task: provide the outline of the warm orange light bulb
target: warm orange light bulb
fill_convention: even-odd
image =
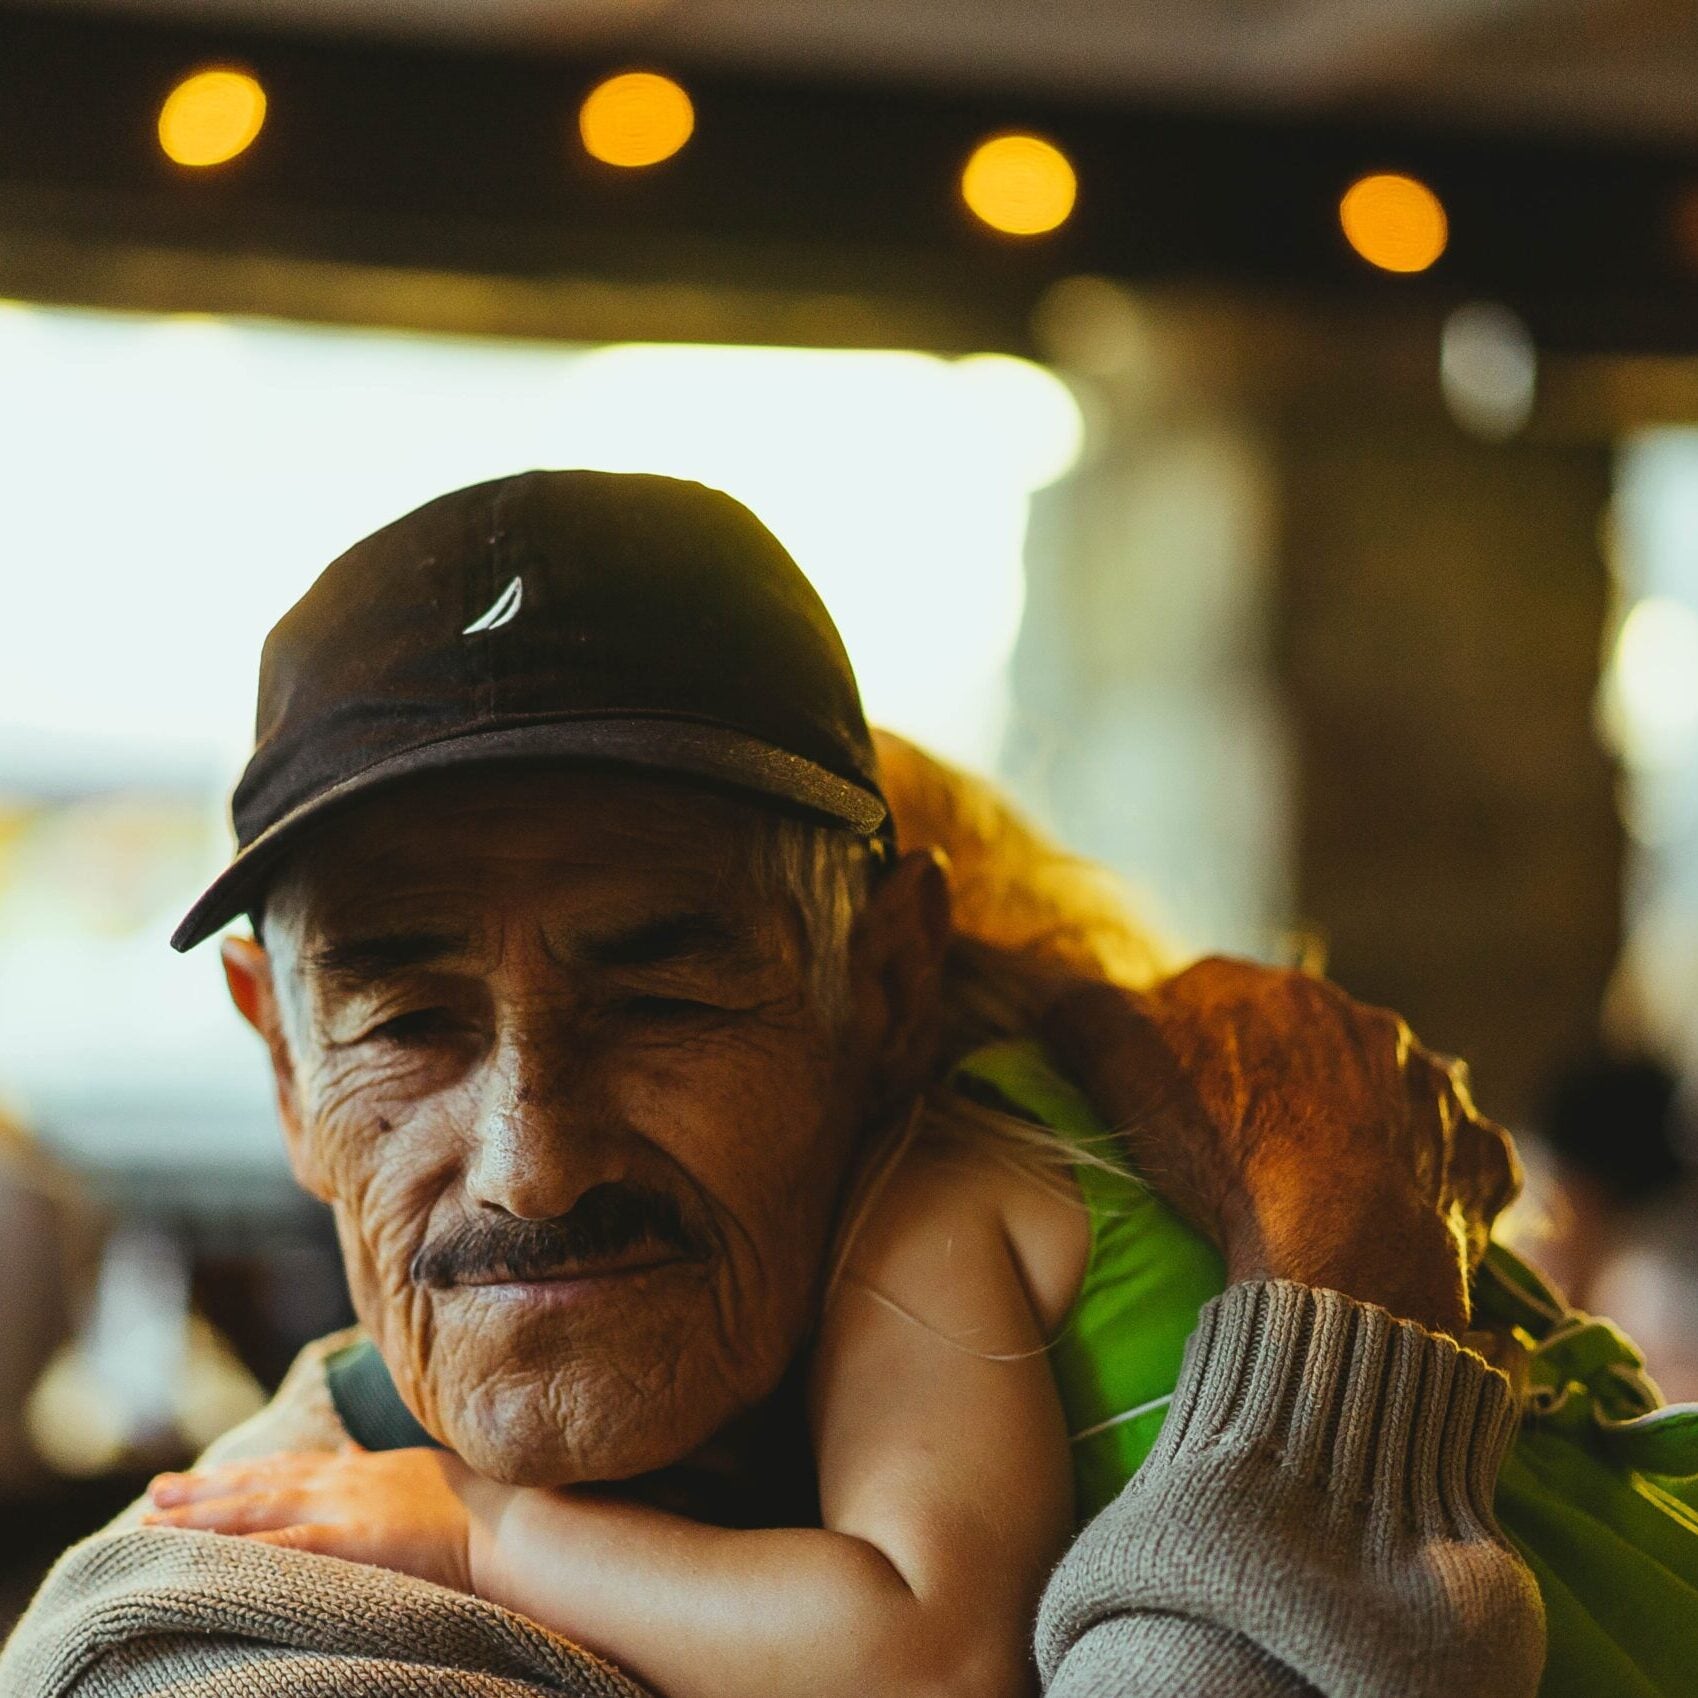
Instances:
[[[1031,134],[1011,133],[990,138],[977,147],[967,161],[961,180],[961,193],[970,210],[986,224],[1004,233],[1022,236],[1042,234],[1060,226],[1072,213],[1077,193],[1077,176],[1067,156],[1051,143]]]
[[[651,72],[629,72],[614,76],[597,85],[586,98],[579,113],[580,136],[587,151],[598,160],[619,167],[636,168],[654,165],[676,154],[692,136],[695,121],[693,106],[686,91],[673,79]]]
[[[194,73],[177,84],[164,101],[158,119],[158,138],[164,153],[177,164],[197,168],[220,164],[239,155],[253,143],[264,124],[267,102],[263,86],[247,72],[226,68],[213,68]]]
[[[1363,259],[1381,270],[1405,274],[1422,272],[1432,266],[1444,252],[1448,241],[1448,220],[1443,206],[1435,193],[1416,178],[1396,173],[1378,173],[1361,177],[1349,187],[1340,201],[1339,219],[1348,243]]]

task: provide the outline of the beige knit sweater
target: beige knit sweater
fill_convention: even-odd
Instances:
[[[1534,1698],[1544,1662],[1544,1617],[1536,1580],[1501,1536],[1490,1508],[1498,1469],[1514,1433],[1517,1414],[1507,1378],[1470,1350],[1338,1293],[1277,1282],[1233,1286],[1204,1310],[1157,1446],[1129,1487],[1083,1532],[1054,1575],[1041,1606],[1036,1645],[1048,1698],[1304,1698]]]
[[[1534,1698],[1543,1656],[1543,1622],[1535,1581],[1496,1533],[1489,1499],[1515,1420],[1507,1381],[1457,1344],[1332,1293],[1275,1283],[1234,1286],[1203,1312],[1160,1443],[1128,1490],[1088,1527],[1052,1578],[1037,1623],[1037,1658],[1050,1698],[1462,1698]],[[447,1698],[638,1698],[631,1681],[530,1623],[491,1605],[378,1569],[206,1535],[120,1525],[66,1553],[0,1657],[0,1698],[393,1698],[426,1693]],[[303,1376],[285,1394],[301,1401]]]

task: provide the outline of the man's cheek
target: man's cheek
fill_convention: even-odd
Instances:
[[[406,1111],[374,1087],[370,1074],[349,1067],[326,1077],[316,1103],[310,1131],[317,1168],[323,1177],[342,1233],[349,1278],[368,1324],[377,1318],[367,1311],[372,1302],[412,1307],[419,1297],[409,1276],[412,1259],[425,1237],[431,1212],[455,1174],[457,1143],[432,1116]]]
[[[694,1042],[634,1046],[609,1062],[609,1088],[620,1117],[690,1168],[745,1175],[771,1157],[783,1159],[788,1145],[805,1143],[819,1112],[832,1057],[823,1035],[764,1020],[747,1020],[698,1035]]]
[[[344,1166],[334,1211],[348,1285],[356,1314],[390,1368],[395,1383],[412,1410],[434,1431],[440,1427],[431,1383],[437,1351],[437,1327],[430,1292],[410,1278],[413,1258],[428,1234],[432,1210],[441,1190],[401,1161],[350,1162]]]
[[[629,1122],[660,1145],[687,1175],[711,1214],[726,1256],[723,1324],[732,1329],[790,1328],[792,1300],[803,1300],[822,1259],[842,1163],[822,1122],[820,1069],[816,1055],[798,1047],[758,1068],[704,1068],[688,1077],[675,1067],[636,1082],[627,1099]]]

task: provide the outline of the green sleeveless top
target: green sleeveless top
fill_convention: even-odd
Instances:
[[[1493,1505],[1500,1524],[1538,1580],[1547,1618],[1547,1662],[1539,1698],[1698,1698],[1698,1404],[1663,1406],[1637,1349],[1609,1322],[1571,1310],[1539,1274],[1495,1243],[1475,1279],[1474,1305],[1481,1322],[1511,1332],[1530,1353],[1530,1381],[1520,1431],[1500,1471]],[[1219,1255],[1132,1175],[1081,1162],[1075,1170],[1091,1219],[1091,1254],[1079,1293],[1050,1354],[1073,1442],[1078,1518],[1094,1516],[1130,1480],[1156,1441],[1199,1310],[1224,1287]],[[1035,1043],[1008,1041],[975,1051],[959,1065],[956,1076],[993,1092],[1015,1111],[1112,1160],[1116,1145],[1082,1095],[1057,1075]]]
[[[1225,1287],[1224,1268],[1219,1253],[1124,1167],[1118,1148],[1082,1094],[1052,1071],[1037,1045],[1008,1041],[977,1050],[960,1064],[956,1073],[991,1089],[1015,1112],[1059,1132],[1082,1150],[1117,1164],[1112,1172],[1090,1160],[1073,1169],[1089,1214],[1091,1249],[1081,1287],[1050,1349],[1050,1360],[1067,1420],[1074,1466],[1076,1513],[1081,1525],[1116,1497],[1155,1444],[1177,1381],[1184,1349],[1201,1308]]]

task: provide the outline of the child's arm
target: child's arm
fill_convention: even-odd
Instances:
[[[1065,1431],[1041,1336],[989,1182],[918,1159],[905,1164],[861,1238],[853,1276],[827,1306],[815,1367],[814,1424],[824,1528],[734,1532],[706,1526],[598,1492],[522,1490],[495,1486],[428,1452],[341,1457],[339,1484],[317,1458],[324,1486],[278,1489],[276,1464],[266,1465],[267,1509],[227,1480],[206,1482],[167,1513],[172,1524],[272,1532],[279,1542],[391,1564],[464,1585],[601,1653],[671,1698],[745,1698],[916,1693],[1011,1698],[1032,1688],[1028,1639],[1037,1597],[1071,1527],[1071,1481]],[[457,1569],[453,1549],[451,1495],[468,1510]],[[869,1287],[917,1318],[894,1313]]]

